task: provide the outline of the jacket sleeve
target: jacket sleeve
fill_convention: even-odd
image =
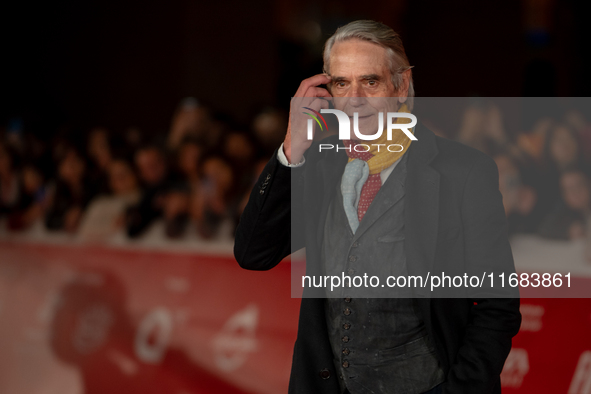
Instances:
[[[292,237],[292,227],[303,228],[292,222],[292,203],[299,203],[302,199],[292,195],[292,183],[298,184],[302,183],[305,165],[301,167],[288,167],[281,164],[277,157],[277,150],[264,168],[251,193],[247,204],[243,212],[235,234],[234,255],[237,261],[242,268],[253,270],[267,270],[273,268],[284,258],[304,246],[303,234],[296,234]],[[303,193],[303,187],[297,187],[293,190],[298,197]],[[293,217],[294,221],[302,221],[303,217]]]
[[[492,287],[488,285],[471,294],[469,322],[457,356],[449,371],[443,393],[487,393],[500,392],[499,377],[512,345],[512,338],[519,331],[521,320],[519,294],[518,289],[507,289],[507,280],[504,289],[500,287],[500,280]],[[511,249],[508,238],[506,218],[498,185],[498,169],[493,160],[487,156],[481,156],[472,167],[465,184],[462,201],[462,219],[465,237],[464,245],[466,270],[473,273],[494,272],[496,280],[500,272],[505,273],[505,278],[515,270]]]

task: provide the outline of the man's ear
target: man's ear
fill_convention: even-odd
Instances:
[[[399,98],[398,96],[398,101],[401,103],[407,102],[406,101],[408,97],[408,92],[410,84],[411,73],[412,73],[410,68],[402,72],[402,82],[400,87],[398,90]]]

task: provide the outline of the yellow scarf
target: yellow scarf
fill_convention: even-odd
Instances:
[[[370,149],[368,152],[374,156],[367,161],[369,168],[369,174],[372,175],[377,174],[390,166],[400,158],[406,152],[412,141],[405,135],[403,131],[399,129],[394,129],[392,135],[392,141],[387,140],[387,134],[386,129],[376,141],[360,142],[369,145]],[[400,152],[392,152],[388,151],[387,146],[391,144],[398,144],[404,147]],[[410,113],[406,104],[404,102],[400,107],[397,112],[401,112]],[[400,124],[409,123],[409,118],[397,118],[395,123]],[[357,158],[349,157],[348,162],[355,160]],[[377,144],[385,144],[378,147]],[[411,132],[414,134],[414,127]]]

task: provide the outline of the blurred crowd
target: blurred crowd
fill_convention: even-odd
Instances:
[[[231,237],[253,186],[264,165],[284,138],[288,114],[276,109],[265,109],[255,116],[247,129],[236,127],[229,121],[214,115],[208,107],[189,97],[182,101],[173,115],[169,132],[146,141],[140,130],[130,129],[118,134],[99,126],[75,135],[58,135],[46,144],[24,133],[16,126],[7,128],[0,143],[0,222],[9,232],[23,232],[36,225],[50,231],[66,232],[86,241],[101,242],[118,233],[132,239],[142,237],[158,222],[164,237],[175,239],[195,236],[205,239]],[[567,110],[557,117],[538,117],[528,129],[515,133],[507,133],[499,107],[492,102],[480,101],[466,106],[458,132],[447,136],[480,150],[493,157],[499,169],[499,184],[511,234],[528,233],[551,239],[570,240],[584,238],[591,240],[591,183],[590,179],[591,125],[580,110]]]
[[[506,126],[503,115],[498,106],[492,102],[476,101],[465,109],[456,140],[485,152],[494,159],[499,170],[499,185],[508,222],[509,235],[522,233],[535,234],[546,239],[563,240],[587,240],[587,259],[591,261],[591,148],[591,124],[579,109],[556,109],[546,112],[537,108],[534,112],[538,115],[528,128],[512,134],[506,132]],[[553,112],[561,113],[556,116],[546,115]]]
[[[45,144],[33,136],[22,133],[17,125],[8,127],[0,144],[0,223],[10,232],[25,232],[41,226],[45,232],[68,233],[82,241],[103,242],[116,235],[132,239],[144,237],[155,226],[159,227],[158,236],[174,239],[196,236],[203,239],[231,238],[252,186],[276,147],[282,142],[286,128],[286,114],[271,108],[265,109],[255,116],[249,129],[245,131],[219,116],[193,98],[187,98],[181,102],[173,116],[168,133],[147,140],[140,130],[131,128],[118,135],[100,126],[77,134],[67,133],[57,136]]]

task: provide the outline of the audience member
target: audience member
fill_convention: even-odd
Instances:
[[[198,190],[192,195],[191,199],[190,214],[196,226],[198,234],[204,238],[211,238],[216,235],[219,228],[224,219],[228,219],[231,215],[230,208],[231,204],[230,197],[230,192],[232,187],[233,179],[232,169],[222,157],[216,155],[212,155],[203,161],[202,172],[202,183]]]
[[[565,113],[565,122],[574,129],[577,133],[582,144],[582,150],[585,157],[591,157],[591,124],[588,123],[585,117],[581,111],[575,109],[571,109]]]
[[[544,155],[548,166],[560,171],[576,166],[580,166],[583,161],[583,154],[578,134],[568,125],[559,123],[550,128],[546,140],[545,151]]]
[[[542,163],[539,169],[540,176],[537,181],[536,188],[540,197],[539,201],[540,209],[545,212],[549,212],[555,208],[560,202],[560,186],[559,182],[562,172],[570,168],[579,168],[584,169],[585,167],[581,146],[578,136],[572,128],[562,123],[555,123],[548,129],[545,141],[544,150]]]
[[[252,128],[258,144],[262,149],[265,155],[269,156],[280,146],[283,141],[288,122],[287,116],[281,111],[270,108],[266,108],[255,117],[252,124]]]
[[[134,238],[138,237],[152,224],[155,219],[160,217],[162,213],[163,198],[166,187],[168,172],[165,154],[156,146],[145,146],[137,151],[135,155],[135,164],[139,174],[139,177],[143,185],[143,193],[138,204],[132,206],[127,209],[125,217],[125,222],[127,233],[130,238]]]
[[[108,130],[98,127],[91,130],[87,142],[87,153],[90,164],[88,171],[89,177],[95,186],[98,193],[106,193],[108,190],[108,172],[111,162],[113,153],[111,147]]]
[[[206,148],[198,139],[191,137],[187,137],[181,142],[176,159],[177,171],[179,172],[179,176],[193,189],[197,188],[201,178],[198,166],[202,156],[205,152]]]
[[[42,218],[45,212],[47,203],[47,190],[45,185],[43,176],[39,168],[32,164],[27,164],[21,168],[21,187],[19,203],[16,208],[9,216],[8,225],[9,229],[17,231],[27,229],[40,219]]]
[[[538,164],[542,163],[543,160],[545,140],[550,128],[553,126],[553,120],[548,117],[542,117],[536,121],[533,127],[530,131],[522,133],[517,137],[517,147],[523,152],[531,158]]]
[[[164,195],[163,202],[163,217],[165,229],[165,234],[168,238],[175,239],[181,238],[185,233],[189,219],[190,194],[191,195],[189,186],[184,182],[180,181],[171,184]]]
[[[97,242],[104,241],[123,227],[123,216],[127,208],[132,205],[138,203],[140,196],[140,190],[138,180],[131,164],[127,161],[123,159],[113,159],[108,166],[108,180],[110,193],[97,196],[90,203],[88,208],[85,213],[80,225],[79,234],[81,240]]]
[[[542,224],[538,233],[542,236],[548,238],[568,240],[584,238],[588,219],[591,215],[591,187],[590,180],[584,172],[578,169],[565,170],[560,177],[560,188],[562,199],[554,211],[549,214]]]
[[[217,142],[218,136],[210,132],[213,127],[214,122],[208,109],[200,103],[195,98],[189,97],[181,101],[173,117],[168,137],[168,148],[172,151],[177,150],[185,137],[193,137],[202,139],[208,147],[213,147]]]
[[[499,189],[503,198],[503,202],[508,221],[508,230],[510,234],[521,233],[531,233],[536,230],[537,222],[535,217],[531,214],[534,208],[537,198],[535,191],[531,186],[523,185],[519,169],[512,158],[507,154],[500,154],[493,157],[496,163],[499,171]]]
[[[227,160],[229,165],[232,167],[233,177],[232,187],[230,192],[233,201],[237,197],[243,195],[248,192],[251,185],[254,157],[255,159],[255,147],[254,143],[249,135],[243,132],[234,131],[229,133],[224,140],[223,150],[224,156]]]
[[[58,168],[57,179],[54,186],[53,192],[50,197],[48,211],[45,218],[46,227],[50,230],[64,230],[72,234],[76,231],[84,209],[93,195],[93,189],[89,183],[85,179],[86,163],[75,148],[68,148],[59,163]]]
[[[464,112],[459,132],[457,136],[457,140],[465,144],[483,152],[489,154],[496,149],[503,148],[509,151],[507,135],[504,128],[502,114],[498,107],[492,103],[482,101],[481,99],[474,99]]]

